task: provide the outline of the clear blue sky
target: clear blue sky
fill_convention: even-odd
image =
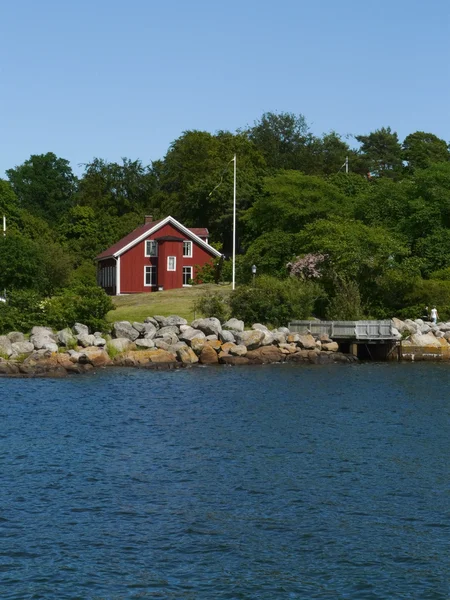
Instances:
[[[215,0],[77,0],[3,0],[0,7],[0,178],[6,169],[21,163],[31,154],[52,151],[70,161],[74,169],[96,156],[113,161],[123,156],[141,159],[146,164],[165,155],[170,143],[185,130],[233,130],[252,123],[266,111],[286,111],[304,114],[316,135],[333,129],[342,134],[364,133],[389,124],[402,138],[415,130],[430,131],[450,141],[450,3],[446,0],[379,0],[371,3],[360,0],[231,0],[219,2]]]

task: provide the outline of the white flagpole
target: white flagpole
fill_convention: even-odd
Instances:
[[[236,178],[237,168],[236,153],[233,158],[234,164],[234,173],[233,196],[233,246],[232,269],[232,290],[236,289],[235,288],[235,265],[236,243]]]

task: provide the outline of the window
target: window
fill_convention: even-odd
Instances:
[[[192,257],[192,241],[184,241],[183,244],[183,257]]]
[[[190,286],[193,275],[192,270],[193,272],[193,267],[191,266],[186,266],[188,267],[183,267],[183,286]]]
[[[168,256],[167,259],[167,270],[170,271],[176,271],[176,257],[174,256]]]
[[[157,242],[154,240],[146,240],[145,249],[145,256],[150,257],[156,257],[158,254],[158,249]]]
[[[156,273],[156,266],[145,266],[144,269],[144,285],[147,286],[156,286],[157,284]]]

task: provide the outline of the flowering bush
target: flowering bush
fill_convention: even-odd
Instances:
[[[319,267],[329,256],[325,254],[317,254],[309,253],[302,257],[298,256],[293,262],[289,262],[286,266],[290,273],[290,277],[295,277],[301,279],[317,279],[322,277]]]

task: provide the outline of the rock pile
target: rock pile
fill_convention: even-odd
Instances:
[[[243,321],[233,318],[224,323],[215,318],[197,319],[190,323],[175,314],[167,317],[156,315],[146,318],[143,323],[123,321],[114,322],[110,336],[104,336],[99,332],[90,334],[87,326],[77,322],[72,329],[67,328],[57,332],[45,327],[34,327],[29,337],[16,331],[0,337],[0,375],[43,375],[60,376],[69,373],[80,373],[103,366],[173,367],[196,364],[207,365],[223,364],[227,365],[262,364],[287,361],[315,363],[332,362],[349,362],[354,358],[338,353],[338,345],[325,335],[313,337],[309,334],[292,334],[286,327],[270,330],[258,322],[246,331]]]
[[[408,319],[404,321],[395,318],[392,319],[394,327],[402,338],[402,354],[404,358],[418,356],[433,358],[439,357],[446,358],[450,358],[450,322],[440,323],[434,324],[430,322],[426,322],[421,319],[411,320]]]

